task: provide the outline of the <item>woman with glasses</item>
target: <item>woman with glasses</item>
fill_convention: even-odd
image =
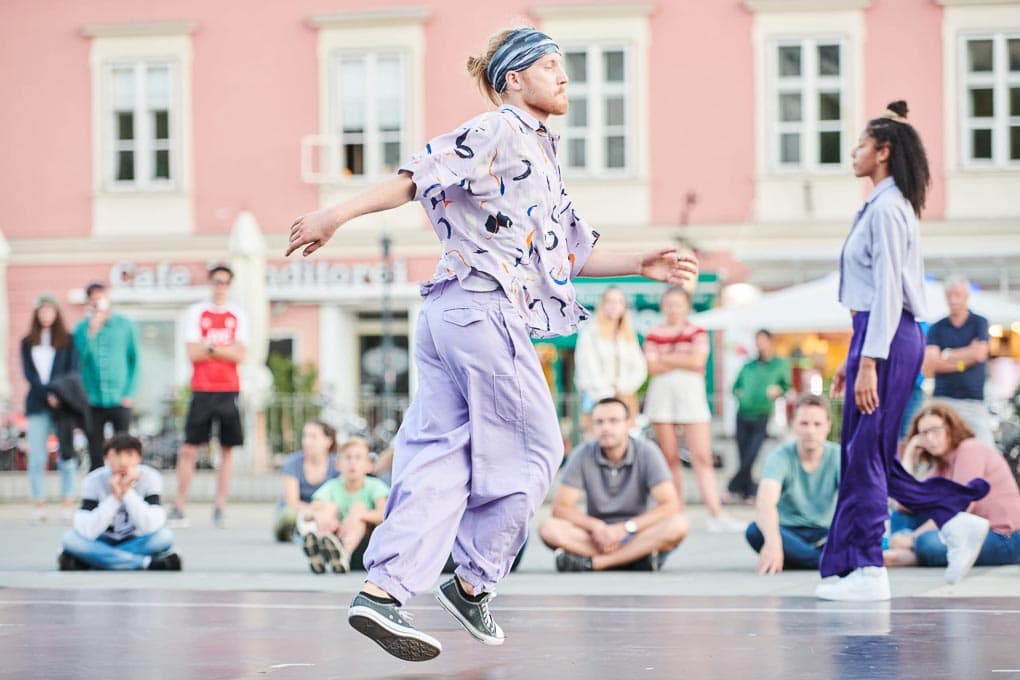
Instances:
[[[1020,491],[1005,459],[998,451],[975,437],[973,432],[951,406],[934,401],[920,410],[911,423],[908,440],[902,455],[902,464],[908,471],[926,478],[941,477],[964,483],[977,476],[984,479],[991,485],[988,495],[972,504],[967,511],[989,520],[990,528],[976,560],[975,565],[999,565],[1020,563]],[[900,507],[893,511],[891,519],[889,549],[884,552],[885,566],[945,566],[947,562],[947,547],[940,538],[934,522],[922,513],[912,513]]]

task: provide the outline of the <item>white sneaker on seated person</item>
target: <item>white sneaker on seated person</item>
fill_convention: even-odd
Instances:
[[[940,529],[940,536],[947,547],[947,565],[944,578],[948,584],[954,585],[960,582],[971,569],[979,555],[990,527],[989,520],[967,512],[961,512],[956,515]]]

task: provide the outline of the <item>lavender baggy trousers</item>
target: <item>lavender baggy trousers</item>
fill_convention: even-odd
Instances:
[[[938,476],[921,482],[905,470],[897,458],[899,426],[923,358],[924,337],[912,315],[904,312],[890,346],[888,358],[877,362],[877,374],[879,406],[871,415],[858,411],[853,393],[867,328],[868,312],[857,312],[853,318],[853,333],[846,363],[846,398],[844,402],[841,438],[841,476],[837,506],[820,562],[820,576],[842,575],[863,566],[882,566],[882,538],[889,515],[887,498],[891,496],[911,511],[930,517],[940,527],[972,502],[985,496],[989,489],[988,482],[976,478],[965,486]]]
[[[414,352],[418,370],[418,389],[396,437],[391,491],[383,521],[373,533],[364,558],[369,580],[402,603],[433,586],[452,550],[457,574],[478,592],[490,591],[506,574],[526,538],[529,523],[546,494],[565,452],[554,405],[537,355],[524,322],[502,292],[468,292],[454,280],[434,287],[427,297],[418,320]]]

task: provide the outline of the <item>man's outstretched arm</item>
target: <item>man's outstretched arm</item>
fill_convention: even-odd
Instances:
[[[341,225],[360,216],[398,207],[412,200],[417,187],[408,173],[400,173],[394,177],[370,187],[349,200],[324,209],[301,216],[292,224],[286,256],[303,247],[302,256],[310,255],[323,246]]]

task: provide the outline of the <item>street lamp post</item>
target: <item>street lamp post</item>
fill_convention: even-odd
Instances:
[[[392,304],[391,300],[393,276],[393,270],[391,254],[392,240],[385,231],[381,240],[383,263],[381,312],[382,320],[382,361],[383,383],[383,396],[380,413],[383,424],[392,417],[396,378],[393,362],[394,346],[392,328]]]

